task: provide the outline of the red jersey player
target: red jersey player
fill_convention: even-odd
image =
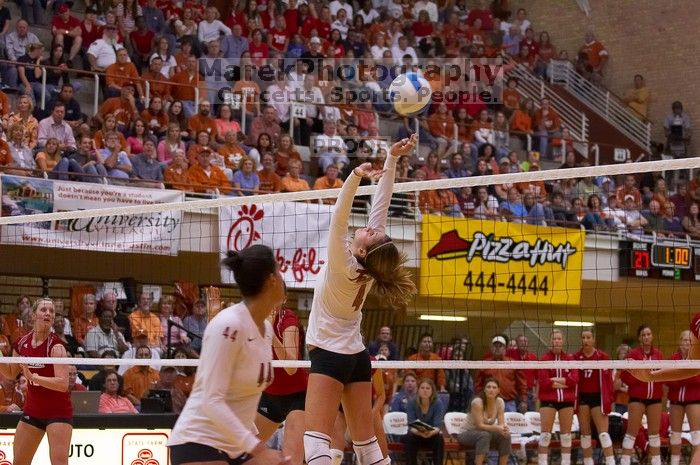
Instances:
[[[671,369],[654,370],[640,369],[630,370],[629,373],[639,380],[645,382],[662,382],[686,380],[700,375],[700,368],[683,369],[681,368],[673,368]],[[693,316],[690,325],[690,346],[687,356],[687,360],[700,360],[700,311]],[[700,415],[696,409],[694,415],[688,414],[691,431],[691,445],[696,449],[691,463],[696,464],[700,463],[700,432]],[[696,404],[692,409],[699,408]]]
[[[50,461],[52,465],[67,465],[72,428],[72,407],[69,390],[69,365],[39,364],[0,364],[0,375],[13,380],[21,370],[29,382],[23,414],[16,429],[13,448],[14,459],[13,463],[17,465],[29,465],[44,435],[47,434],[50,450]],[[55,317],[55,309],[52,299],[40,298],[33,305],[32,316],[35,321],[33,330],[16,341],[13,347],[13,356],[40,357],[66,357],[66,349],[60,340],[51,330]]]
[[[308,379],[308,373],[307,369],[291,368],[274,368],[274,381],[262,394],[258,407],[255,423],[262,441],[266,442],[282,422],[285,422],[285,429],[283,449],[284,455],[291,457],[291,464],[302,464],[303,458],[304,409]],[[283,305],[271,315],[271,321],[274,332],[273,343],[273,360],[303,360],[304,335],[302,326],[295,312]]]
[[[591,421],[595,424],[600,444],[603,449],[607,465],[615,465],[615,461],[611,438],[608,432],[609,427],[608,416],[611,410],[614,395],[612,374],[610,369],[583,369],[579,371],[578,394],[578,414],[581,436],[581,448],[583,449],[584,465],[594,465],[592,454]],[[581,332],[581,348],[574,356],[574,360],[587,361],[593,361],[610,360],[609,355],[595,346],[595,336],[592,330],[586,329]]]
[[[541,426],[541,432],[538,450],[538,465],[548,465],[548,452],[555,418],[558,412],[560,425],[561,459],[561,465],[570,465],[572,438],[571,432],[573,423],[574,405],[576,398],[576,389],[578,382],[578,370],[565,368],[541,369],[538,373]],[[540,361],[568,361],[573,360],[573,356],[563,351],[564,339],[562,331],[554,329],[550,337],[550,350],[541,357]]]
[[[648,421],[648,439],[652,465],[661,465],[660,447],[661,441],[659,433],[662,409],[663,383],[651,381],[645,382],[638,380],[630,372],[622,372],[621,377],[622,381],[629,386],[628,390],[630,397],[628,422],[626,434],[623,443],[623,455],[620,462],[621,465],[630,465],[635,440],[642,422],[642,418],[645,413]],[[637,331],[639,346],[631,350],[628,355],[628,360],[663,360],[663,355],[653,344],[653,332],[647,325],[641,325]]]

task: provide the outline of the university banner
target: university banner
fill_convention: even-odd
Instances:
[[[0,243],[4,244],[73,249],[108,252],[137,253],[163,255],[177,255],[179,248],[183,210],[135,215],[117,215],[48,222],[4,225],[0,230]],[[2,216],[14,216],[56,212],[184,201],[184,192],[147,188],[134,188],[91,183],[56,181],[48,179],[1,175],[0,179],[2,199]]]
[[[254,244],[263,244],[269,246],[274,252],[287,286],[293,288],[310,289],[314,287],[320,272],[327,260],[327,249],[331,212],[331,206],[298,202],[279,202],[264,204],[254,204],[219,208],[219,218],[220,254],[223,259],[228,250],[240,251]],[[235,283],[232,273],[226,269],[221,268],[222,283]],[[332,246],[344,247],[345,243]]]
[[[585,234],[583,230],[537,226],[487,220],[464,219],[427,215],[423,218],[419,291],[421,295],[464,299],[569,305],[578,305],[580,300],[581,279]]]

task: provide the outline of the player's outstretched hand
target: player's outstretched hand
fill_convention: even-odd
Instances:
[[[363,178],[366,178],[374,181],[378,181],[380,179],[384,172],[383,170],[377,170],[373,168],[371,163],[363,163],[354,169],[355,174]]]
[[[399,157],[410,154],[414,149],[418,142],[418,138],[417,134],[412,134],[409,138],[405,138],[393,144],[390,150],[390,155],[394,157]]]

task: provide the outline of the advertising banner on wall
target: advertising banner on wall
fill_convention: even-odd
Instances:
[[[0,243],[5,244],[111,252],[177,255],[180,243],[182,210],[134,215],[116,215],[67,220],[63,221],[5,225],[0,230]],[[2,199],[2,216],[14,216],[56,212],[184,201],[184,192],[149,188],[138,188],[89,183],[58,181],[48,179],[1,175],[0,179]]]
[[[170,429],[146,429],[140,430],[128,429],[83,429],[78,428],[73,429],[69,453],[69,461],[71,465],[169,465],[167,443],[170,433]],[[0,431],[0,465],[11,465],[13,461],[14,430],[9,429]],[[47,439],[45,435],[34,457],[34,463],[49,463],[49,448]]]
[[[268,204],[257,204],[220,208],[219,213],[220,252],[223,259],[228,250],[240,251],[254,244],[263,244],[269,246],[274,251],[287,286],[294,288],[313,288],[320,271],[327,260],[327,246],[331,212],[331,206],[298,202],[279,202]],[[233,274],[226,269],[221,268],[222,283],[234,283]],[[343,247],[344,243],[333,246]]]
[[[530,225],[488,220],[462,219],[427,215],[423,218],[419,292],[425,296],[497,301],[578,305],[580,301],[581,280],[585,235],[583,230]]]

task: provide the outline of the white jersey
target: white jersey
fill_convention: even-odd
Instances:
[[[207,326],[204,333],[200,362],[192,392],[172,432],[168,445],[177,445],[191,442],[206,445],[222,451],[232,458],[251,452],[260,443],[254,423],[261,392],[271,384],[273,378],[272,363],[272,325],[265,320],[265,335],[261,335],[257,326],[244,303],[239,303],[221,311]]]
[[[330,351],[343,354],[355,354],[365,350],[361,333],[362,306],[374,282],[350,251],[347,241],[350,211],[360,178],[352,173],[345,182],[336,203],[330,226],[328,242],[328,261],[317,282],[314,293],[306,338],[308,344]],[[390,156],[386,159],[384,167],[386,171],[378,184],[368,222],[368,227],[385,231],[396,167],[396,157]]]

